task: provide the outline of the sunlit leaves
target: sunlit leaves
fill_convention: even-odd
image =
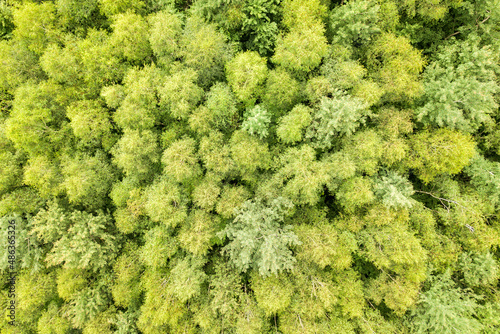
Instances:
[[[266,276],[277,273],[284,270],[291,270],[295,261],[289,248],[289,246],[300,244],[300,242],[292,230],[292,226],[288,225],[282,226],[284,218],[293,207],[293,205],[290,201],[283,198],[277,198],[266,205],[260,201],[248,201],[244,203],[233,222],[229,224],[221,234],[227,237],[230,241],[225,250],[229,256],[234,266],[241,271],[245,271],[251,268],[255,268],[261,276]]]
[[[238,99],[248,105],[253,104],[257,98],[261,96],[263,89],[263,85],[267,77],[267,73],[268,71],[265,58],[260,57],[257,52],[247,51],[247,52],[238,54],[230,61],[226,65],[226,75],[228,82]]]

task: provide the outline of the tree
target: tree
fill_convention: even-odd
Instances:
[[[28,324],[34,331],[36,328],[36,322],[42,314],[45,307],[48,303],[56,298],[56,289],[54,277],[54,273],[41,272],[39,273],[33,274],[28,271],[24,271],[19,277],[16,286],[16,295],[18,296],[17,313],[21,324]]]
[[[232,172],[234,172],[235,167],[235,163],[231,157],[231,147],[224,142],[224,135],[220,132],[213,131],[209,133],[209,135],[201,138],[198,153],[205,168],[210,172],[220,176],[220,177],[224,177],[228,175]]]
[[[175,59],[179,57],[180,51],[180,47],[179,43],[182,32],[182,21],[179,15],[168,10],[164,10],[151,15],[148,20],[150,26],[149,35],[149,41],[153,52],[157,59],[159,64],[163,66],[169,66]]]
[[[5,126],[5,134],[14,144],[16,148],[22,149],[32,156],[49,152],[56,150],[62,143],[64,135],[64,130],[60,131],[64,121],[64,107],[57,98],[60,87],[48,82],[44,82],[38,85],[28,84],[20,87],[16,90],[11,115],[6,121]],[[63,140],[67,141],[67,137]]]
[[[87,34],[85,39],[78,41],[78,47],[83,67],[82,73],[84,81],[88,87],[89,91],[97,96],[103,86],[111,85],[120,81],[125,73],[125,66],[120,61],[113,50],[114,44],[117,37],[110,35],[105,31],[92,29]]]
[[[151,47],[148,40],[149,31],[147,22],[142,16],[128,12],[113,16],[113,21],[112,26],[113,32],[110,38],[110,42],[113,47],[114,54],[133,63],[138,63],[151,54]]]
[[[108,0],[98,0],[100,9],[106,16],[110,17],[116,14],[124,13],[128,11],[136,12],[140,12],[146,5],[143,0],[120,0],[116,1]]]
[[[13,10],[13,22],[16,28],[14,29],[13,34],[16,39],[25,41],[27,44],[29,49],[39,55],[42,53],[49,42],[55,40],[57,36],[56,21],[56,8],[52,2],[45,2],[40,4],[34,3],[26,3]]]
[[[427,184],[438,175],[443,173],[456,174],[469,164],[470,159],[474,156],[475,148],[475,144],[470,136],[463,134],[459,132],[446,129],[440,129],[438,130],[421,132],[413,136],[410,141],[411,153],[406,165],[417,170],[417,175]]]
[[[84,26],[89,23],[89,19],[94,15],[97,10],[98,0],[87,0],[83,1],[69,0],[57,0],[55,3],[57,10],[58,14],[61,16],[60,21],[62,25],[69,27],[76,27],[81,25]]]
[[[142,180],[146,179],[154,173],[160,160],[160,154],[157,139],[157,135],[153,132],[146,130],[141,132],[137,130],[125,130],[123,135],[111,150],[111,152],[114,156],[113,161],[118,167],[122,169],[127,176]]]
[[[154,183],[147,188],[144,193],[145,203],[144,207],[147,214],[153,222],[161,222],[167,226],[174,227],[184,221],[187,215],[186,210],[187,199],[182,188],[171,179],[167,177],[163,176],[157,178]]]
[[[36,189],[42,198],[48,198],[51,196],[58,196],[64,189],[62,185],[63,179],[61,172],[60,166],[57,160],[52,160],[45,156],[42,155],[31,158],[24,167],[24,184],[28,185]]]
[[[476,132],[482,124],[493,122],[490,115],[499,107],[494,96],[500,89],[496,81],[496,73],[498,72],[497,55],[487,46],[479,47],[480,39],[472,35],[464,41],[451,43],[441,48],[434,61],[426,69],[424,73],[424,87],[423,106],[418,109],[416,115],[418,120],[424,124],[470,132]]]
[[[243,177],[248,178],[259,169],[265,169],[269,168],[270,160],[270,153],[267,145],[260,140],[247,134],[246,132],[239,130],[241,131],[235,131],[231,137],[229,144],[232,159],[234,162],[238,171]]]
[[[389,171],[378,179],[374,187],[374,193],[385,206],[389,208],[394,207],[403,207],[412,208],[413,203],[410,197],[414,193],[412,184],[404,177],[392,171]]]
[[[320,64],[323,57],[326,56],[328,48],[327,40],[324,35],[325,29],[322,23],[318,22],[313,22],[310,26],[293,29],[283,37],[278,38],[276,49],[272,60],[274,63],[300,75],[304,75],[314,69]]]
[[[57,305],[57,304],[53,302],[49,304],[49,305],[46,311],[43,312],[38,321],[37,325],[38,333],[43,334],[64,334],[68,332],[71,328],[71,324],[68,319],[63,316],[62,311]]]
[[[111,289],[115,305],[130,308],[136,308],[140,303],[140,299],[142,291],[142,287],[140,283],[140,275],[143,268],[141,264],[137,245],[130,243],[125,245],[125,249],[117,259],[113,267],[113,270],[115,277],[114,283]]]
[[[210,87],[210,90],[207,94],[205,104],[211,115],[210,123],[219,130],[226,130],[229,128],[234,127],[239,118],[236,99],[230,88],[226,83],[218,82]]]
[[[196,105],[200,102],[204,94],[203,89],[199,87],[196,83],[198,79],[198,73],[191,69],[187,69],[179,71],[166,79],[164,85],[158,89],[160,96],[160,103],[173,118],[180,119],[187,119],[189,115],[194,109]]]
[[[266,80],[268,71],[265,58],[260,57],[258,53],[254,51],[245,51],[247,52],[237,54],[233,59],[226,64],[226,74],[227,80],[233,91],[238,99],[248,106],[253,105],[257,99],[262,95],[265,81]]]
[[[111,107],[115,106],[118,107],[114,115],[114,119],[117,125],[123,128],[143,130],[150,130],[164,118],[164,112],[160,111],[158,107],[158,88],[163,82],[163,72],[153,64],[152,66],[147,66],[139,70],[134,68],[128,70],[123,80],[125,85],[122,89],[115,86],[107,87],[102,92]]]
[[[229,47],[226,43],[226,37],[216,29],[215,25],[204,23],[202,19],[194,16],[187,19],[183,34],[180,40],[180,53],[186,66],[190,67],[197,71],[198,75],[198,81],[202,87],[209,87],[213,82],[222,80],[224,73],[224,64],[229,60],[231,55]]]
[[[187,250],[196,256],[205,256],[215,243],[216,241],[216,232],[219,232],[221,226],[219,217],[210,214],[202,210],[194,210],[189,215],[185,225],[184,225],[179,234],[180,245]]]
[[[480,333],[483,325],[474,317],[479,306],[477,302],[478,296],[472,294],[457,287],[451,279],[451,273],[448,271],[441,275],[431,276],[430,281],[430,288],[422,294],[418,307],[412,312],[413,320],[413,328],[416,333],[461,333],[465,332],[474,333]]]
[[[95,100],[83,100],[71,104],[67,109],[66,115],[70,120],[69,124],[75,136],[83,143],[88,145],[97,146],[101,145],[105,150],[110,149],[112,144],[114,144],[115,139],[112,133],[113,128],[109,114],[102,104]]]
[[[279,168],[274,176],[275,183],[283,187],[283,194],[294,201],[294,203],[304,205],[314,205],[318,202],[323,190],[323,186],[329,181],[329,176],[327,172],[325,164],[315,159],[315,151],[309,145],[301,145],[303,146],[288,148],[279,159]]]
[[[368,69],[373,73],[372,77],[376,82],[380,84],[385,93],[385,99],[389,101],[401,101],[418,97],[422,92],[422,86],[419,80],[419,74],[423,69],[426,62],[422,56],[420,51],[413,48],[408,39],[403,36],[398,37],[391,33],[382,33],[371,45],[366,55],[368,60],[367,65]]]
[[[239,270],[243,272],[253,267],[261,276],[268,276],[284,270],[291,270],[295,261],[289,247],[300,244],[290,225],[281,226],[285,217],[293,207],[292,203],[284,198],[277,198],[266,205],[260,201],[246,201],[238,212],[236,218],[218,235],[227,237],[230,241],[224,248],[234,266]]]
[[[160,225],[149,230],[145,235],[145,244],[140,248],[139,255],[143,264],[156,270],[166,267],[170,258],[175,255],[179,247],[178,239],[173,238],[171,231],[164,226]]]
[[[245,120],[243,122],[240,128],[253,136],[254,135],[258,136],[261,140],[268,136],[268,128],[271,121],[271,117],[267,111],[260,105],[256,105],[250,109],[247,109],[244,115]]]
[[[0,40],[0,58],[3,60],[0,63],[0,88],[5,91],[14,92],[16,88],[23,84],[29,80],[37,82],[47,78],[39,63],[37,55],[32,51],[28,47],[24,42],[13,40]]]
[[[94,156],[84,155],[65,159],[62,164],[62,172],[64,176],[64,181],[62,185],[65,189],[71,203],[80,204],[92,209],[103,208],[107,198],[107,195],[115,178],[115,173],[108,160],[102,152],[97,152]]]
[[[365,123],[367,117],[370,113],[368,106],[363,100],[338,92],[332,99],[323,97],[320,101],[318,110],[314,113],[312,122],[307,131],[307,137],[314,139],[314,146],[324,149],[330,149],[333,145],[333,141],[336,136],[347,136],[352,135],[359,126]]]
[[[53,266],[63,264],[65,268],[72,269],[86,269],[96,271],[105,266],[114,259],[118,251],[117,239],[113,232],[111,217],[100,212],[96,216],[86,212],[74,211],[67,213],[60,209],[57,204],[53,204],[46,210],[42,210],[34,217],[32,234],[34,234],[40,239],[46,243],[53,243],[51,249],[46,258],[47,266]],[[57,224],[58,221],[63,223]]]
[[[498,179],[500,175],[500,164],[497,162],[490,161],[481,156],[476,156],[471,160],[471,164],[465,168],[465,172],[471,177],[471,183],[481,195],[485,196],[493,205],[498,206],[500,203],[500,183]]]
[[[274,115],[281,115],[288,111],[300,100],[301,96],[300,90],[301,88],[299,82],[292,77],[288,72],[281,68],[276,68],[278,69],[269,71],[264,95],[262,99],[267,108],[272,111]]]
[[[345,4],[334,8],[329,16],[330,30],[333,36],[332,44],[342,44],[351,47],[354,45],[365,45],[372,41],[373,37],[380,33],[379,18],[380,5],[369,1],[350,1]]]
[[[178,182],[184,182],[197,177],[201,174],[201,171],[196,154],[195,141],[190,138],[177,140],[164,151],[162,157],[163,171],[166,176],[172,178]]]
[[[298,104],[287,114],[280,119],[278,125],[276,132],[279,139],[286,144],[291,144],[302,141],[304,130],[309,126],[312,120],[312,109],[302,104]]]

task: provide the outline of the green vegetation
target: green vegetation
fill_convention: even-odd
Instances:
[[[0,278],[0,334],[219,334],[325,334],[492,334],[500,331],[500,0],[0,0]],[[15,225],[15,252],[7,246]],[[11,323],[10,301],[15,301],[15,327]],[[17,273],[13,286],[12,267]]]

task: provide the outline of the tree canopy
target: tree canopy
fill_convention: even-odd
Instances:
[[[0,256],[0,303],[3,308],[0,333],[47,334],[217,334],[304,334],[308,333],[385,334],[490,334],[500,333],[500,0],[0,0],[0,234],[3,239]],[[11,305],[15,305],[15,326],[11,325]]]

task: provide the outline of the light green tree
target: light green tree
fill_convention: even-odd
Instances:
[[[292,203],[284,198],[277,198],[266,205],[259,200],[245,202],[235,218],[219,235],[227,237],[229,242],[224,248],[234,266],[240,271],[244,272],[251,268],[255,269],[263,276],[267,276],[286,270],[292,270],[295,260],[289,247],[300,244],[299,240],[292,230],[292,226],[288,225],[282,226],[285,217],[293,207]]]

